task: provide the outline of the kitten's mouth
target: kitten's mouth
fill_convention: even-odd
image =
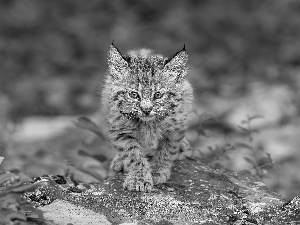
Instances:
[[[154,119],[156,117],[152,116],[141,116],[139,117],[142,121],[147,122],[148,122]]]

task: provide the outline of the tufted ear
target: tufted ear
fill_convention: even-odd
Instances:
[[[120,79],[124,78],[127,74],[129,70],[128,63],[117,48],[115,47],[113,43],[110,46],[110,47],[107,60],[108,64],[108,69],[111,76],[116,79]]]
[[[188,55],[185,49],[185,45],[184,48],[178,52],[171,58],[166,61],[165,64],[163,71],[164,73],[168,73],[170,78],[176,82],[179,82],[186,78],[188,69],[187,66]]]

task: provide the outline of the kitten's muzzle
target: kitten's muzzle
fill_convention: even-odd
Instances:
[[[141,108],[142,112],[147,116],[149,116],[152,110],[152,106],[151,108]]]
[[[149,116],[153,108],[152,102],[148,99],[143,99],[140,104],[140,108],[143,113],[147,116]]]

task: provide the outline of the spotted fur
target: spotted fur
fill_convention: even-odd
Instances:
[[[108,74],[106,78],[102,95],[102,107],[108,126],[108,135],[111,141],[112,146],[117,152],[111,164],[111,168],[117,171],[123,170],[127,173],[123,185],[125,189],[132,190],[150,192],[154,184],[163,183],[169,179],[173,160],[177,157],[180,148],[186,145],[184,138],[184,134],[188,124],[188,115],[192,108],[193,92],[190,84],[187,80],[187,61],[188,57],[187,53],[184,49],[176,53],[173,57],[169,58],[164,57],[158,54],[153,54],[150,50],[144,49],[129,52],[127,56],[123,56],[115,46],[111,45],[109,50],[108,59]]]

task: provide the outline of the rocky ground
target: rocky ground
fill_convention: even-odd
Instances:
[[[99,112],[99,98],[98,94],[106,68],[106,59],[108,47],[112,41],[124,52],[130,49],[144,47],[151,48],[166,55],[171,55],[185,44],[189,55],[189,79],[194,87],[195,97],[195,109],[187,135],[193,150],[184,154],[189,157],[200,159],[211,166],[230,169],[244,175],[252,174],[257,181],[265,183],[267,187],[287,200],[291,200],[298,196],[300,184],[299,163],[300,154],[299,147],[300,115],[299,36],[300,6],[297,0],[282,1],[278,0],[249,1],[245,0],[215,1],[165,1],[159,4],[155,1],[103,1],[91,0],[87,3],[77,0],[46,1],[32,0],[22,1],[0,1],[0,156],[4,158],[0,166],[0,185],[45,175],[56,174],[70,177],[77,182],[87,183],[104,181],[112,173],[108,168],[109,161],[114,153],[109,150],[109,145],[102,133],[103,127],[102,116]],[[4,216],[7,211],[7,206],[1,205]]]

